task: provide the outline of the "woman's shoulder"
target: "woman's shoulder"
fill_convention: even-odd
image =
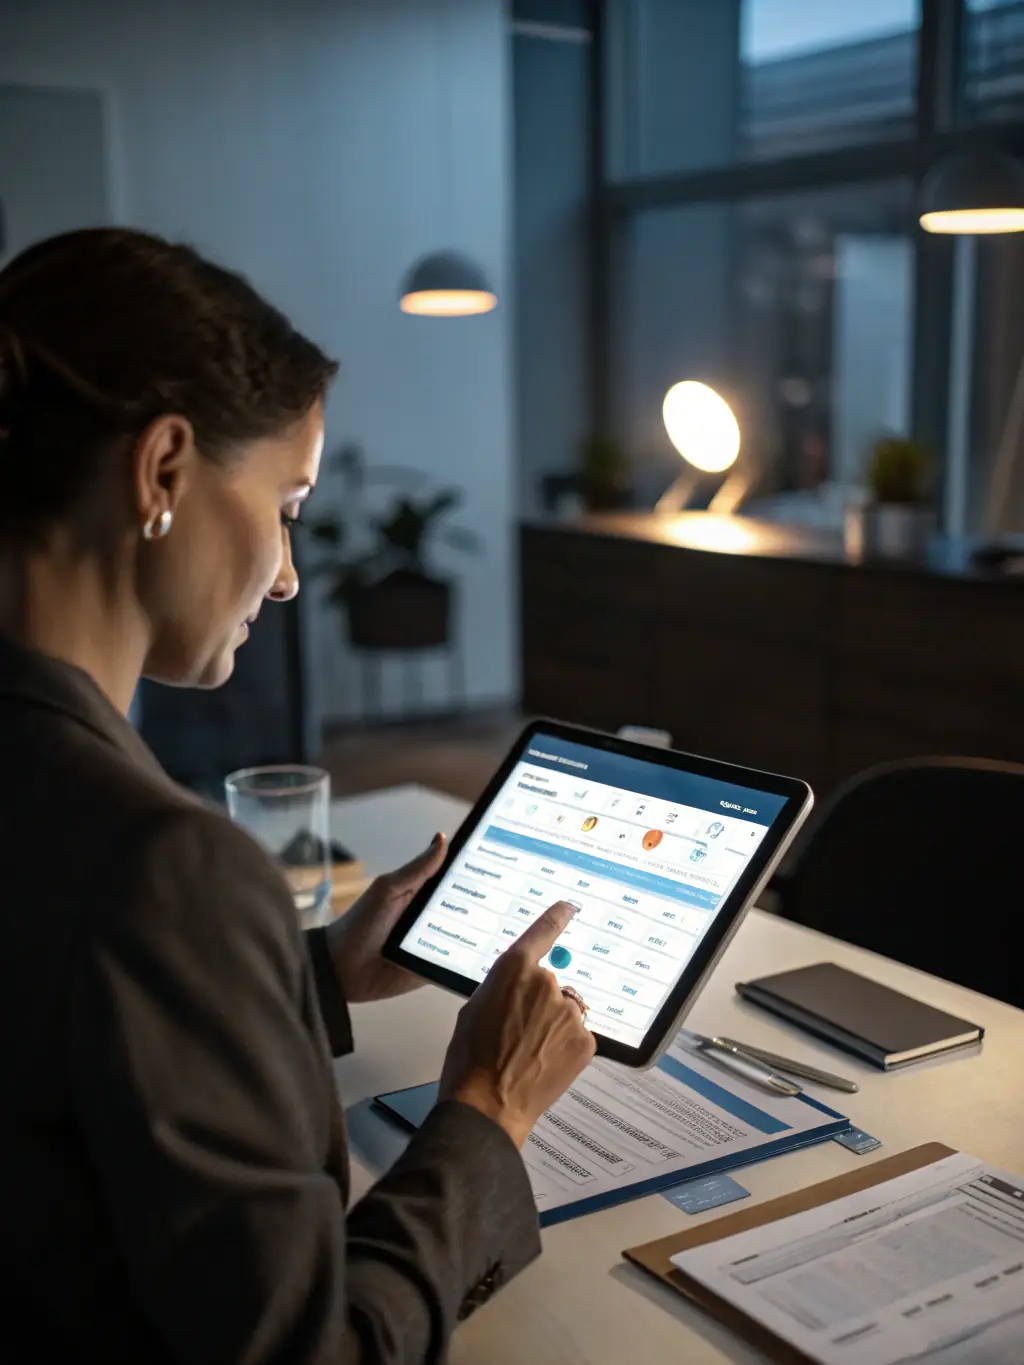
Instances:
[[[299,991],[305,962],[299,922],[289,888],[272,857],[222,811],[173,786],[141,781],[133,787],[133,801],[120,806],[102,837],[110,855],[93,860],[90,879],[80,884],[78,899],[79,943],[152,962],[180,958],[204,961],[209,972],[232,970],[261,971],[269,965],[274,978],[288,981],[290,990]]]
[[[115,917],[120,906],[130,907],[141,895],[155,905],[174,906],[184,915],[213,897],[236,905],[247,897],[253,907],[242,916],[250,918],[266,905],[275,918],[292,898],[278,868],[266,852],[217,807],[174,783],[142,746],[122,747],[79,726],[55,727],[28,716],[19,736],[2,741],[8,772],[22,772],[25,779],[2,799],[5,818],[0,821],[0,874],[30,864],[47,866],[44,897],[54,903],[75,900],[81,909]]]
[[[37,711],[24,713],[18,735],[5,738],[7,764],[32,770],[32,780],[24,785],[17,803],[23,823],[33,828],[47,827],[63,841],[86,842],[104,857],[129,850],[140,829],[198,821],[201,825],[218,816],[216,809],[170,779],[139,738],[120,744],[74,720]]]

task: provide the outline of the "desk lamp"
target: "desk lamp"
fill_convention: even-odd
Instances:
[[[739,425],[728,403],[708,385],[696,381],[688,380],[674,384],[666,394],[663,404],[663,418],[670,441],[686,463],[686,468],[656,504],[655,511],[659,514],[674,514],[685,510],[705,475],[723,474],[733,469],[739,454],[741,439]],[[735,471],[727,477],[709,505],[709,511],[730,513],[736,510],[746,491],[746,480],[737,480]]]
[[[971,237],[1024,231],[1024,167],[1007,154],[991,146],[977,146],[959,151],[936,165],[922,181],[919,204],[921,227],[928,232]],[[976,563],[994,567],[1024,557],[1024,550],[998,543],[1000,516],[1011,491],[1024,425],[1024,361],[1022,357],[1002,434],[995,454],[983,524],[983,534],[990,539],[975,551]]]

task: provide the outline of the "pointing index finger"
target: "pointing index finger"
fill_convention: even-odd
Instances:
[[[567,901],[558,901],[542,913],[525,931],[516,942],[515,948],[529,956],[532,961],[537,962],[548,952],[578,912],[577,907]]]

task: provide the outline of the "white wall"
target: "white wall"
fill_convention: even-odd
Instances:
[[[507,307],[481,319],[446,321],[405,318],[395,304],[398,281],[414,257],[439,245],[460,245],[480,260],[507,298],[509,140],[504,5],[496,0],[136,0],[0,0],[0,82],[98,89],[108,98],[114,212],[118,220],[186,239],[245,273],[342,362],[342,373],[329,409],[329,444],[356,439],[372,462],[411,464],[463,487],[469,496],[463,520],[484,536],[488,547],[463,578],[463,626],[470,700],[482,704],[512,695],[511,453]],[[315,610],[310,659],[318,698],[327,715],[343,714],[350,700],[336,622]],[[440,676],[426,691],[426,704],[444,701]],[[453,147],[454,175],[447,175],[447,146]]]
[[[0,249],[0,265],[35,240],[94,221],[104,221],[110,218],[109,171],[103,102],[97,93],[0,85]]]

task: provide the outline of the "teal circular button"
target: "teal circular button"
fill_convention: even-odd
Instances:
[[[571,954],[567,948],[556,944],[549,952],[549,964],[557,970],[565,969],[570,963],[572,959]]]

